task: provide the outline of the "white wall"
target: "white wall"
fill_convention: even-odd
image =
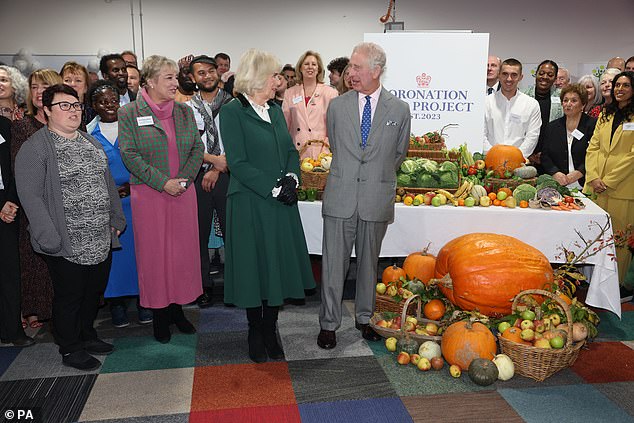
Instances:
[[[143,15],[145,55],[162,54],[176,59],[186,54],[228,52],[236,62],[241,52],[250,47],[265,49],[278,55],[281,61],[294,63],[299,55],[308,48],[321,53],[326,62],[334,57],[349,54],[353,45],[363,40],[363,32],[382,32],[383,26],[377,19],[386,12],[387,0],[323,0],[319,1],[285,0],[212,1],[198,0],[143,0]],[[527,63],[535,63],[549,57],[574,70],[577,63],[602,62],[615,55],[626,57],[634,55],[634,38],[631,34],[634,11],[634,0],[616,0],[603,4],[594,0],[535,0],[521,3],[510,0],[447,0],[441,1],[397,0],[397,19],[405,22],[407,30],[471,29],[490,33],[490,51],[503,58],[513,56]],[[130,2],[126,0],[24,0],[3,0],[1,8],[0,55],[12,55],[25,46],[35,54],[57,54],[66,56],[95,55],[99,47],[111,51],[119,51],[133,47]],[[138,10],[138,0],[133,0],[136,20],[137,52],[140,52]],[[47,58],[37,58],[45,65]]]

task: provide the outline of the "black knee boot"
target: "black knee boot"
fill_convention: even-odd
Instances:
[[[263,328],[262,307],[248,308],[246,309],[249,328],[248,335],[249,356],[251,360],[257,363],[261,363],[267,361],[267,356],[264,343],[263,332]]]
[[[182,306],[178,304],[170,304],[168,308],[170,317],[172,322],[177,326],[178,330],[182,333],[188,334],[192,334],[196,333],[196,330],[192,323],[187,320],[182,309]]]
[[[277,335],[277,324],[279,307],[270,307],[265,305],[263,308],[263,325],[264,333],[263,335],[265,348],[269,358],[274,359],[284,359],[284,352],[281,346],[279,345]]]
[[[171,340],[171,335],[169,327],[170,323],[169,311],[167,307],[163,308],[153,309],[153,325],[154,335],[155,339],[161,343],[167,343]]]

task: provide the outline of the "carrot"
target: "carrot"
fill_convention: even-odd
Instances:
[[[559,206],[551,206],[551,209],[554,210],[564,210]]]

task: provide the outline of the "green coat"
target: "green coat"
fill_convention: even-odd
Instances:
[[[269,111],[271,123],[262,120],[242,96],[223,106],[220,112],[220,131],[231,176],[227,196],[227,227],[225,239],[225,275],[224,288],[225,302],[246,308],[260,306],[263,300],[267,300],[269,306],[280,306],[286,298],[304,298],[304,289],[314,288],[315,284],[297,205],[287,206],[272,197],[271,191],[279,178],[290,172],[299,175],[299,156],[288,132],[285,119],[279,106],[271,103]]]

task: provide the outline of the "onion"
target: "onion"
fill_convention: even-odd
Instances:
[[[504,381],[511,379],[514,375],[515,370],[513,361],[505,354],[499,354],[492,360],[498,369],[498,379]]]
[[[586,326],[582,323],[580,322],[575,322],[577,323],[573,323],[572,332],[572,336],[573,342],[576,342],[581,341],[586,339],[588,335],[588,331]]]

